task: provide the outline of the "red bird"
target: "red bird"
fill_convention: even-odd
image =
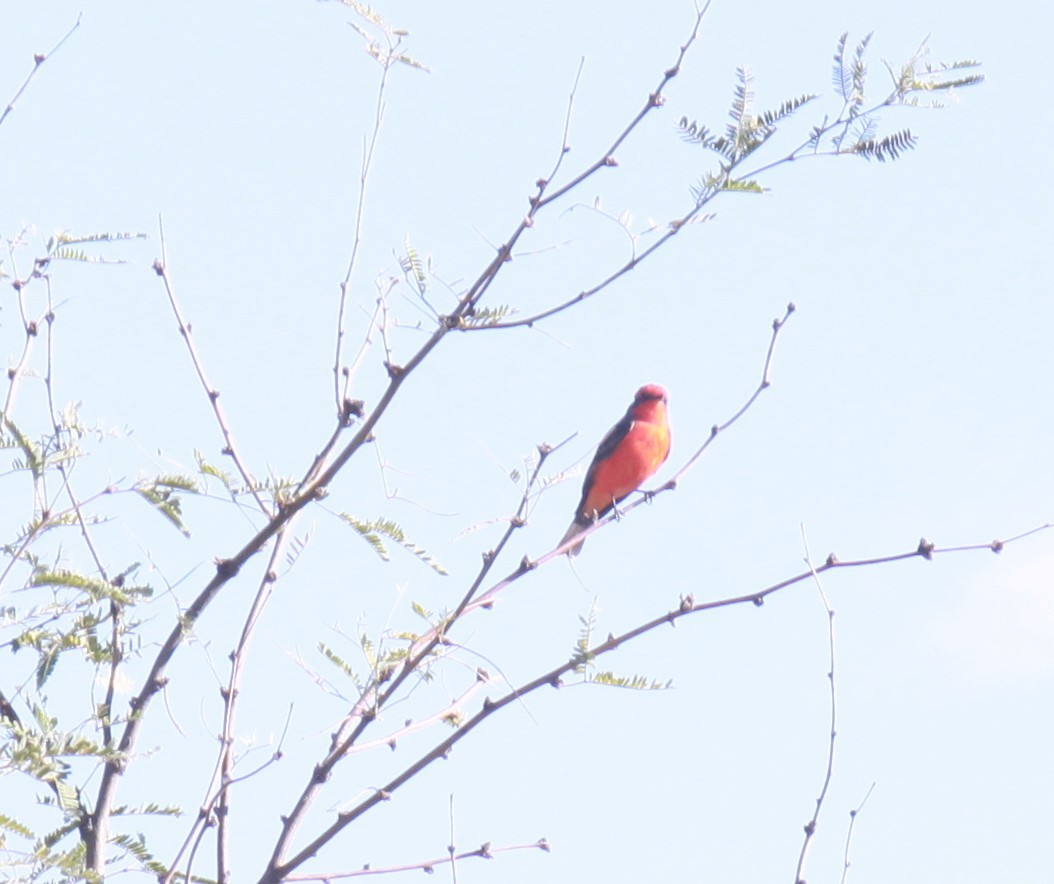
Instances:
[[[573,521],[560,543],[562,545],[606,514],[656,472],[668,457],[671,439],[667,413],[667,392],[661,385],[650,384],[640,388],[625,415],[607,434],[601,442],[584,480],[582,496]],[[569,556],[578,555],[583,544],[584,539],[566,550]]]

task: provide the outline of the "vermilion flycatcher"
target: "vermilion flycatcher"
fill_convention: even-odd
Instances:
[[[668,457],[671,439],[667,413],[667,392],[661,385],[650,384],[640,388],[625,415],[607,434],[601,442],[584,480],[582,496],[573,521],[560,543],[562,545],[606,514],[656,472]],[[583,544],[584,539],[567,550],[567,555],[578,555]]]

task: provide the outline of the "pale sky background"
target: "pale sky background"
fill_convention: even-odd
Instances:
[[[817,561],[911,551],[923,535],[941,546],[989,542],[1052,520],[1054,498],[1048,120],[1036,103],[1049,47],[1048,9],[1022,0],[999,5],[897,0],[800,4],[717,0],[667,101],[617,154],[619,161],[538,220],[484,302],[535,313],[593,284],[629,256],[626,234],[588,207],[632,213],[636,229],[683,214],[709,157],[676,137],[681,115],[723,127],[739,63],[753,70],[760,109],[808,91],[824,96],[797,119],[798,133],[838,110],[829,68],[838,35],[872,38],[873,96],[887,91],[882,58],[897,66],[929,35],[934,60],[980,59],[988,81],[942,111],[887,111],[883,131],[912,127],[920,147],[894,164],[819,159],[776,170],[766,196],[728,195],[715,202],[716,220],[689,230],[597,298],[529,330],[451,336],[406,384],[377,437],[298,525],[308,548],[280,582],[252,650],[239,737],[270,746],[293,709],[282,760],[234,793],[236,880],[255,881],[280,824],[347,704],[322,693],[296,661],[336,679],[314,648],[324,640],[361,668],[353,636],[419,628],[409,601],[437,610],[456,604],[519,497],[506,475],[540,444],[579,435],[550,461],[552,471],[580,469],[643,382],[670,389],[674,445],[667,476],[749,395],[759,378],[771,322],[792,299],[799,308],[779,342],[772,387],[672,493],[593,536],[573,569],[560,560],[513,586],[493,612],[474,615],[453,638],[467,645],[436,682],[384,717],[378,735],[444,705],[480,664],[518,684],[566,660],[594,597],[600,608],[599,635],[621,632],[676,606],[680,594],[711,600],[755,591],[802,570],[802,524]],[[59,399],[80,402],[82,420],[116,433],[77,470],[80,488],[194,466],[195,448],[217,463],[222,442],[151,264],[160,253],[156,217],[163,215],[170,271],[214,385],[255,475],[301,476],[331,430],[334,315],[351,243],[362,144],[371,127],[379,73],[339,3],[0,3],[0,101],[14,95],[38,51],[47,51],[84,11],[80,28],[43,67],[0,130],[0,234],[25,244],[1,257],[23,275],[52,232],[143,231],[149,239],[92,250],[126,266],[53,265]],[[459,863],[458,882],[789,882],[825,768],[828,726],[827,618],[814,587],[801,583],[765,603],[699,614],[609,654],[599,668],[674,681],[670,692],[638,693],[582,686],[534,694],[498,715],[328,849],[310,869],[335,871],[441,857],[450,841],[450,794],[459,850],[549,840],[553,849]],[[849,812],[877,784],[853,831],[851,882],[1050,882],[1054,865],[1054,532],[1007,547],[831,574],[823,582],[836,614],[838,726],[835,772],[805,876],[811,884],[840,880]],[[558,152],[569,90],[584,56],[564,175],[593,161],[635,113],[692,29],[688,0],[458,5],[383,0],[377,11],[410,33],[405,49],[432,71],[392,70],[350,311],[349,348],[364,336],[378,278],[394,274],[405,239],[433,263],[435,303],[444,309],[511,232]],[[175,659],[165,709],[156,703],[118,800],[182,804],[184,821],[134,821],[167,863],[204,796],[231,646],[263,564],[262,557],[228,588]],[[146,608],[144,660],[222,558],[252,535],[252,520],[217,502],[186,500],[189,541],[141,506],[110,503],[100,540],[115,571],[136,560],[160,597]],[[315,809],[316,826],[439,740],[439,727],[349,762]],[[496,573],[553,548],[578,501],[579,475],[544,493]],[[330,513],[393,517],[452,572],[442,579],[399,550],[384,565]],[[395,361],[406,360],[423,339],[420,312],[402,283],[393,296]],[[24,483],[8,475],[0,485],[4,542],[28,517]],[[370,350],[353,393],[371,406],[383,391],[382,349]],[[0,326],[9,365],[22,345],[12,289],[2,288]],[[86,704],[72,659],[48,687],[53,702]],[[0,685],[10,697],[32,661],[3,654]],[[6,777],[0,813],[23,812],[25,784]],[[31,424],[42,402],[36,380],[19,391],[19,415]],[[74,537],[62,553],[86,568]],[[0,606],[24,603],[4,585]]]

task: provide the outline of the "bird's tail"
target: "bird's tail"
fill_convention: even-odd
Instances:
[[[582,523],[576,518],[571,524],[569,528],[557,546],[562,546],[588,527],[590,523]],[[583,539],[566,550],[566,555],[571,556],[578,556],[585,541]]]

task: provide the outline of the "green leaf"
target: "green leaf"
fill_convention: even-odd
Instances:
[[[183,523],[180,500],[175,491],[199,493],[200,489],[197,483],[192,477],[179,475],[163,475],[150,480],[137,483],[133,490],[149,503],[185,535],[189,537],[190,533]]]
[[[392,520],[381,518],[369,520],[361,520],[345,513],[339,513],[340,518],[357,532],[374,550],[382,560],[389,561],[390,557],[382,539],[382,535],[393,541],[414,555],[437,573],[444,576],[448,574],[445,568],[425,550],[409,540],[401,528]]]
[[[30,441],[8,417],[4,414],[3,423],[12,437],[16,446],[24,453],[26,460],[24,464],[17,463],[15,468],[28,468],[35,478],[40,478],[43,473],[44,462],[42,453],[39,447]]]
[[[319,652],[331,663],[337,668],[356,685],[358,686],[360,683],[351,666],[329,646],[324,643],[320,643],[318,647]]]
[[[742,192],[762,194],[769,190],[755,180],[749,179],[733,179],[729,178],[724,181],[721,189],[730,192]]]
[[[669,690],[672,686],[672,679],[662,682],[639,675],[627,676],[617,676],[611,672],[603,672],[590,675],[587,680],[589,683],[635,690],[645,690],[649,691],[660,690]]]
[[[487,308],[475,308],[471,315],[463,316],[461,322],[461,328],[467,328],[484,327],[496,325],[509,316],[515,315],[518,311],[511,306],[502,304]]]
[[[218,479],[232,497],[236,495],[237,481],[232,474],[206,461],[203,453],[195,448],[194,455],[199,471],[202,475],[211,476]]]
[[[419,254],[410,242],[408,236],[404,240],[404,256],[399,258],[400,266],[406,276],[412,280],[419,294],[424,295],[427,290],[427,276]]]
[[[30,829],[12,818],[0,813],[0,829],[14,833],[26,838],[36,838],[35,833]]]
[[[868,139],[859,141],[852,146],[851,152],[861,156],[868,160],[875,159],[881,162],[896,160],[903,153],[915,148],[918,138],[906,129],[878,140]]]

